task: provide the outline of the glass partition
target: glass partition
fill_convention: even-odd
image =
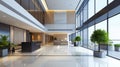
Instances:
[[[94,9],[95,11],[94,6],[94,0],[89,0],[88,7],[88,18],[92,17],[94,14]]]
[[[88,28],[88,48],[94,50],[94,43],[91,42],[90,38],[94,30],[94,26],[92,26]]]
[[[107,0],[96,0],[96,14],[98,12],[106,6],[107,6]]]
[[[120,14],[117,15],[109,19],[109,37],[111,40],[111,44],[113,45],[109,45],[108,48],[109,48],[108,51],[108,55],[116,58],[120,59],[120,47],[118,46],[119,47],[115,47],[115,44],[120,44],[120,29],[119,31],[120,27]],[[118,49],[118,50],[117,51],[117,49]]]
[[[109,0],[109,4],[110,3],[115,0]]]

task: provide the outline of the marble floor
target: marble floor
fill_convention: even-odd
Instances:
[[[79,55],[77,56],[81,55],[79,56],[84,55],[93,55],[93,52],[91,50],[85,49],[81,47],[74,47],[70,45],[44,45],[46,46],[41,46],[41,48],[31,53],[21,53],[19,50],[17,53],[17,50],[14,54],[10,54],[16,56],[21,56],[26,55],[24,56],[29,55],[27,56],[32,55],[32,56],[36,55],[34,56],[38,55],[37,56],[39,55],[42,56],[40,55],[45,56],[48,55],[46,56],[51,55],[55,55],[53,56],[60,55],[58,56],[62,55],[63,57],[63,55],[67,56],[71,56],[72,54],[72,56],[76,55],[74,56]]]
[[[92,51],[86,49],[81,47],[66,46],[62,46],[56,45],[58,46],[44,46],[40,49],[34,52],[30,53],[23,53],[19,54],[21,53],[16,53],[12,55],[6,57],[0,58],[0,67],[119,67],[120,65],[120,60],[117,60],[106,56],[106,58],[97,58],[92,56]]]

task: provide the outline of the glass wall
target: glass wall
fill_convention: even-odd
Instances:
[[[115,0],[109,0],[109,4],[110,3]]]
[[[80,46],[84,45],[82,43],[82,38],[83,40],[82,35],[82,31],[78,32],[80,33],[81,41],[80,42]]]
[[[33,16],[37,19],[40,23],[45,24],[44,19],[44,11],[42,7],[42,5],[40,5],[39,0],[14,0],[19,4],[25,9]]]
[[[88,18],[92,17],[93,16],[95,12],[93,11],[95,10],[94,7],[95,9],[94,4],[94,0],[89,0],[88,7]]]
[[[82,42],[83,46],[83,47],[87,48],[88,46],[88,29],[87,28],[83,30],[83,44]]]
[[[108,49],[108,55],[112,56],[113,57],[119,58],[120,60],[120,53],[118,49],[117,51],[117,48],[120,49],[119,47],[115,47],[115,44],[120,44],[120,29],[119,31],[120,27],[120,14],[117,15],[109,19],[109,38],[110,38],[112,42],[110,43],[113,45],[108,46],[112,48]]]
[[[108,5],[108,4],[112,3],[110,4],[114,4],[116,3],[112,1],[118,1],[116,0],[91,0],[87,1],[89,0],[83,0],[87,2],[88,1],[87,5],[80,6],[84,8],[83,9],[79,10],[80,16],[80,25],[83,26],[83,29],[81,28],[80,34],[76,34],[79,35],[80,35],[82,39],[81,43],[83,47],[86,47],[93,50],[94,48],[95,50],[94,42],[93,44],[90,40],[91,34],[92,34],[94,30],[101,29],[106,31],[107,32],[108,32],[109,37],[109,41],[108,45],[103,45],[106,46],[104,50],[104,48],[100,48],[103,50],[108,51],[108,55],[116,58],[120,59],[120,44],[119,46],[120,42],[120,29],[119,31],[120,27],[120,14],[116,14],[120,12],[119,11],[120,7],[118,7],[119,5],[115,7],[114,8],[116,9],[112,9],[109,13],[108,15],[107,11],[106,14],[102,15],[99,16],[101,17],[96,17],[100,14],[98,12]],[[94,20],[93,20],[92,22],[90,18],[93,17]],[[88,19],[89,19],[89,22],[85,23]],[[94,21],[98,24],[95,24],[93,21]],[[109,14],[111,17],[112,18],[109,18]],[[107,6],[110,8],[112,7]],[[118,44],[117,45],[117,46],[114,45]],[[102,20],[101,18],[102,16]],[[97,16],[94,16],[95,15]],[[97,19],[94,19],[95,18]],[[83,24],[84,23],[86,24]],[[84,26],[85,25],[87,26]]]
[[[81,37],[80,35],[82,34],[80,32],[76,32],[76,36],[80,36]],[[81,42],[82,41],[78,42],[78,46],[81,46]]]
[[[94,43],[91,42],[90,38],[93,32],[95,27],[93,26],[92,26],[88,28],[88,48],[94,50]]]
[[[81,15],[80,20],[81,20],[80,24],[82,27],[84,19],[84,18],[83,14],[84,16],[83,11],[81,11],[80,14]]]
[[[105,20],[97,24],[96,25],[96,30],[99,29],[105,30],[107,33],[107,20]]]
[[[84,16],[83,20],[83,24],[88,18],[88,5],[86,5],[83,10],[83,18]]]
[[[76,17],[76,28],[80,26],[80,15],[79,13]]]
[[[107,6],[107,0],[96,0],[96,14],[98,12],[106,6]]]
[[[94,25],[88,28],[88,48],[94,50],[95,48],[94,49],[95,45],[93,42],[91,42],[90,38],[94,30],[101,29],[106,31],[107,33],[107,20],[105,20],[99,23],[94,26]]]

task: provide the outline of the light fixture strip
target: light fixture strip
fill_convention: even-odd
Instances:
[[[48,10],[48,7],[45,0],[41,0],[42,3],[46,11]]]

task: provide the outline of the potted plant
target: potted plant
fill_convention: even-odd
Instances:
[[[111,51],[115,50],[114,49],[114,47],[112,43],[114,42],[111,40],[109,40],[108,46],[108,50]]]
[[[115,47],[115,51],[120,51],[120,44],[116,44],[114,45]]]
[[[96,57],[100,57],[101,58],[106,56],[106,52],[105,51],[101,51],[100,48],[100,44],[104,44],[108,43],[108,39],[109,41],[108,37],[107,32],[103,31],[105,30],[97,29],[99,30],[95,30],[91,36],[91,41],[98,44],[98,50],[96,51],[94,51],[94,56]]]
[[[12,43],[10,44],[11,48],[11,52],[14,53],[15,51],[16,44]]]
[[[78,46],[79,42],[80,40],[81,42],[81,37],[80,36],[76,36],[74,40],[74,46]]]
[[[8,36],[4,35],[0,35],[0,57],[7,56],[8,54],[8,49],[9,45]]]
[[[113,51],[114,49],[114,48],[113,44],[108,44],[108,49],[109,51]]]

